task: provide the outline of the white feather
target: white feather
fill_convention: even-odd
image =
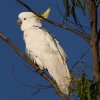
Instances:
[[[60,45],[59,44],[57,40],[53,37],[44,29],[42,29],[42,25],[39,20],[37,20],[35,15],[33,13],[29,12],[24,12],[20,14],[19,13],[19,17],[22,21],[21,30],[24,31],[24,40],[26,45],[27,53],[31,60],[38,64],[42,71],[43,69],[43,68],[48,70],[49,73],[53,78],[56,82],[58,86],[63,93],[67,94],[69,93],[69,89],[71,81],[71,76],[66,63],[66,55],[64,51]]]

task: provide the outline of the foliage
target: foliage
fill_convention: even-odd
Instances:
[[[99,91],[100,82],[97,82],[99,81],[95,78],[91,79],[87,79],[86,74],[84,71],[81,76],[80,74],[80,78],[74,79],[73,78],[71,90],[71,94],[76,95],[77,95],[77,97],[81,100],[97,100],[97,98],[100,94],[99,92],[100,90]],[[93,5],[93,1],[94,3],[94,7],[96,4],[96,7],[98,7],[100,3],[100,0],[91,0],[91,3],[90,0],[64,0],[62,1],[63,3],[65,12],[64,17],[64,19],[67,19],[64,21],[68,22],[71,17],[74,19],[74,25],[78,27],[76,28],[79,29],[80,27],[81,31],[84,31],[83,27],[80,23],[79,18],[77,16],[77,10],[81,10],[83,14],[83,16],[85,16],[88,8],[89,13],[91,13],[91,11],[90,7],[92,7],[91,4]],[[94,15],[90,16],[92,15],[88,15],[90,18],[94,18],[91,16],[95,16]],[[96,10],[94,11],[95,13],[96,15]],[[95,22],[94,24],[96,24]],[[96,53],[95,51],[94,53]],[[91,19],[90,20],[91,22]]]
[[[89,9],[89,5],[88,0],[63,0],[63,4],[65,8],[65,16],[64,16],[67,20],[67,17],[72,16],[73,17],[75,22],[77,22],[77,17],[76,14],[77,16],[76,12],[77,8],[82,10],[82,11],[85,16],[85,10],[87,6]],[[70,1],[70,2],[69,3],[69,1]]]
[[[81,77],[78,79],[77,80],[73,79],[72,84],[71,93],[69,93],[75,95],[76,94],[79,99],[82,100],[98,100],[96,98],[98,94],[99,96],[98,89],[98,83],[100,82],[96,82],[94,78],[92,80],[88,79],[87,80],[85,75],[87,74],[83,73]]]

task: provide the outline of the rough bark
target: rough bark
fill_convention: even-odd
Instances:
[[[92,51],[93,64],[94,68],[94,73],[96,81],[99,82],[100,82],[100,67],[99,56],[99,43],[98,39],[97,26],[97,8],[95,2],[95,0],[91,0],[90,3],[90,17],[91,31],[91,43],[92,49],[91,47]],[[100,92],[100,83],[99,83],[99,87],[98,85],[99,88],[98,89]],[[96,97],[99,99],[97,100],[100,100],[100,96]]]

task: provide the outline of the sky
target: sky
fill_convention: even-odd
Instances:
[[[29,65],[13,51],[11,47],[8,46],[5,42],[0,39],[0,100],[46,100],[61,100],[61,99],[57,94],[53,88],[47,89],[42,89],[38,92],[37,88],[41,87],[40,86],[40,85],[44,85],[45,86],[50,85],[49,83],[36,73],[31,71],[27,68],[27,66],[31,68],[31,66]],[[23,39],[23,34],[20,28],[17,24],[17,22],[18,14],[24,11],[26,11],[28,10],[16,2],[16,0],[0,0],[0,32],[1,32],[7,37],[25,54],[25,45]],[[67,54],[68,58],[68,62],[69,68],[70,70],[71,68],[77,60],[78,60],[88,47],[87,43],[85,42],[80,38],[74,34],[70,32],[63,29],[59,28],[44,21],[43,23],[43,27],[45,27],[49,32],[50,33],[54,35],[64,49]],[[57,6],[56,0],[22,0],[25,2],[34,10],[38,12],[42,12],[48,8],[49,7],[51,7],[51,12],[49,18],[49,19],[59,23],[62,23],[62,17],[59,13]],[[91,61],[91,51],[89,51],[85,57],[84,60],[86,63],[85,67],[86,66],[92,66]],[[83,24],[88,26],[88,17],[83,19],[81,11],[79,11],[79,17],[82,21],[82,25]],[[57,0],[59,1],[60,8],[64,13],[63,8],[64,10],[61,0]],[[81,67],[82,67],[82,65],[78,65]],[[77,74],[77,72],[73,73],[76,74]],[[22,84],[24,83],[25,85]]]

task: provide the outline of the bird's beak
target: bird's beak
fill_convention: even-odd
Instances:
[[[22,22],[20,18],[19,18],[17,22],[18,25],[21,26]]]

